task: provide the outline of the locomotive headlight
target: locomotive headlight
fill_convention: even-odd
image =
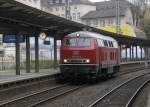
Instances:
[[[86,63],[90,63],[90,60],[88,59],[86,59]]]
[[[64,63],[67,63],[67,59],[64,59]]]

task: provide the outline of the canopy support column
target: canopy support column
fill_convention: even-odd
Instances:
[[[125,59],[127,63],[127,46],[126,44],[125,51],[125,56],[126,54]]]
[[[136,61],[138,59],[138,55],[137,46],[136,47]]]
[[[30,73],[30,39],[29,35],[26,35],[26,73]]]
[[[15,36],[16,38],[15,44],[16,48],[16,56],[15,54],[16,58],[16,75],[20,75],[20,47],[19,38],[19,34],[18,34]]]
[[[54,36],[54,67],[56,70],[57,64],[57,40]]]
[[[134,61],[134,46],[132,44],[132,58]]]
[[[143,56],[142,53],[142,47],[140,47],[141,51],[141,61]]]
[[[130,61],[132,57],[132,56],[131,53],[132,55],[131,50],[131,45],[130,47]]]
[[[36,35],[35,38],[35,72],[38,73],[39,71],[39,46],[38,35]]]

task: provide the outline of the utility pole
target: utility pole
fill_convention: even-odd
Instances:
[[[66,0],[65,3],[65,15],[66,19],[71,19],[70,7],[70,3],[69,0]]]
[[[116,13],[116,33],[119,34],[120,32],[120,20],[119,7],[119,0],[115,0]]]

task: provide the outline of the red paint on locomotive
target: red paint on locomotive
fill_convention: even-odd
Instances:
[[[60,70],[64,76],[69,75],[69,73],[70,73],[71,78],[74,74],[75,76],[83,74],[84,76],[91,77],[95,77],[104,75],[111,74],[111,75],[118,71],[119,71],[120,59],[120,55],[117,42],[113,38],[105,36],[100,34],[84,31],[79,31],[81,32],[76,32],[68,35],[64,37],[64,38],[62,41],[62,45],[60,51]]]

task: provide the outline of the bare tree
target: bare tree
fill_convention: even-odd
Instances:
[[[150,6],[149,2],[150,2],[149,0],[129,0],[129,1],[131,4],[131,8],[133,12],[133,21],[135,26],[139,26],[139,25],[144,18],[144,15],[148,12],[150,12]]]

